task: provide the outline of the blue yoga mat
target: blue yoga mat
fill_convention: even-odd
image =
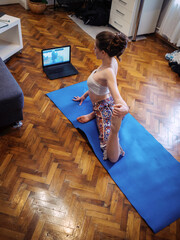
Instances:
[[[78,102],[71,101],[74,96],[80,96],[88,90],[87,83],[86,81],[46,94],[70,121],[71,121],[75,128],[81,129],[86,135],[93,149],[95,154],[104,167],[118,186],[141,216],[155,233],[159,231],[179,218],[180,218],[180,163],[130,114],[127,114],[124,118],[119,132],[119,136],[121,140],[121,145],[125,152],[125,156],[114,164],[108,161],[103,161],[103,156],[99,144],[98,131],[95,119],[87,123],[83,124],[79,123],[76,119],[77,117],[88,113],[92,111],[92,105],[89,96],[80,107]]]

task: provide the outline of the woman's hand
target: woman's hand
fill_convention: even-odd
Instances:
[[[73,101],[78,101],[81,103],[78,105],[81,105],[86,98],[87,98],[89,94],[89,90],[85,92],[81,97],[77,96],[74,96]]]
[[[79,101],[81,103],[78,105],[81,105],[85,99],[86,98],[82,95],[81,97],[77,96],[74,96],[73,101]]]
[[[122,117],[126,115],[129,111],[129,110],[128,106],[124,105],[123,105],[119,103],[120,104],[114,104],[113,116]]]

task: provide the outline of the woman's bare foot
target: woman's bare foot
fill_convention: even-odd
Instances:
[[[91,114],[84,115],[77,118],[77,121],[81,123],[85,123],[93,119],[95,116],[94,112],[89,113]]]
[[[121,150],[120,156],[125,156],[125,153],[121,146],[119,144],[120,148],[120,152]]]

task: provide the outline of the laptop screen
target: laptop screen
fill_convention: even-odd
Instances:
[[[56,65],[54,64],[65,63],[70,62],[71,52],[70,46],[63,46],[65,47],[54,48],[42,50],[42,61],[43,67],[45,66]]]

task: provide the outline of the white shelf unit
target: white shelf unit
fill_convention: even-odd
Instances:
[[[23,47],[22,36],[20,19],[15,17],[10,16],[5,14],[0,19],[3,20],[7,20],[11,21],[6,23],[8,23],[8,26],[1,28],[0,29],[0,57],[1,57],[3,61],[7,59],[13,55],[14,54],[20,51]]]
[[[133,36],[135,30],[137,18],[138,13],[140,4],[140,0],[112,0],[111,10],[110,13],[109,24],[129,37]],[[155,31],[156,26],[159,16],[163,2],[163,0],[144,0],[141,16],[138,29],[137,35],[147,34],[152,33]]]

